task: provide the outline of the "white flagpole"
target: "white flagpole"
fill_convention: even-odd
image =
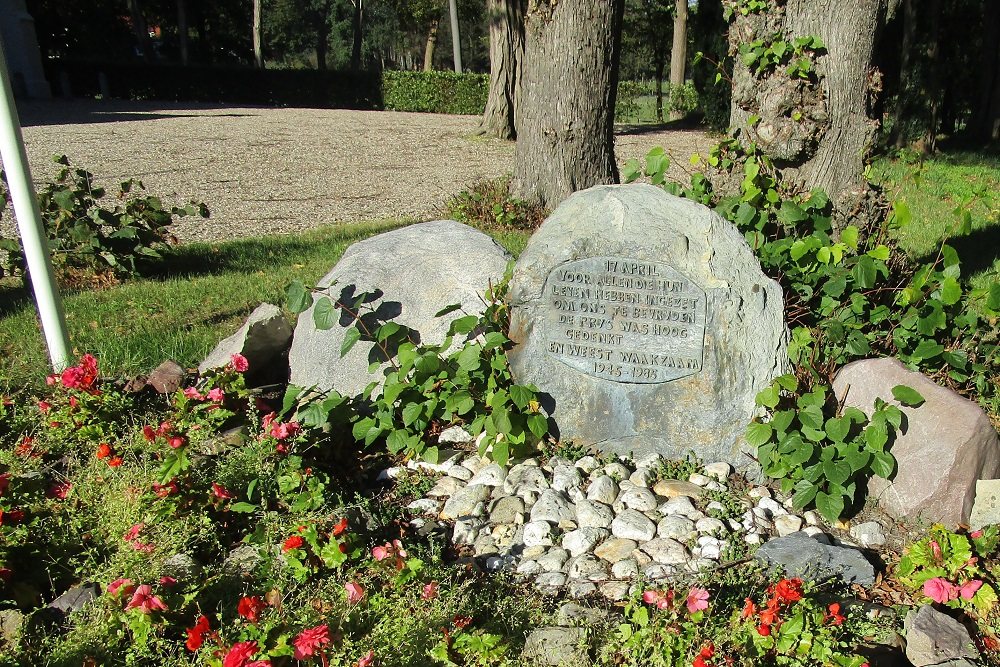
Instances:
[[[59,372],[68,365],[70,345],[61,301],[52,266],[47,239],[34,189],[14,99],[9,69],[0,38],[0,77],[4,93],[0,97],[0,155],[3,163],[37,306],[53,369]]]

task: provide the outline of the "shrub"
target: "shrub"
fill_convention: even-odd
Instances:
[[[487,75],[467,73],[460,74],[446,71],[384,71],[382,75],[382,91],[385,110],[436,113],[479,115],[484,112],[488,93],[489,80]]]
[[[546,217],[546,210],[541,207],[510,196],[510,177],[505,177],[497,179],[480,181],[452,198],[445,205],[448,215],[460,222],[485,228],[505,231],[514,230],[533,230],[538,228]]]

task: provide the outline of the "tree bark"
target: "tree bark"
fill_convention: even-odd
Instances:
[[[525,52],[521,100],[515,122],[518,133],[515,155],[512,195],[546,207],[553,207],[572,192],[599,184],[618,183],[619,176],[614,156],[613,125],[617,88],[624,0],[534,0],[526,13]]]
[[[261,9],[261,0],[253,0],[253,46],[255,65],[258,69],[264,69],[264,61],[262,47],[262,32]]]
[[[839,213],[849,216],[871,192],[863,174],[879,122],[872,114],[873,102],[881,90],[881,75],[873,66],[873,52],[892,0],[844,0],[840,2],[818,2],[814,0],[789,0],[784,8],[776,4],[765,12],[743,16],[737,11],[730,32],[730,51],[735,57],[730,126],[742,139],[748,137],[775,163],[786,183],[797,183],[805,189],[820,188],[827,192]],[[777,32],[789,40],[804,36],[818,36],[826,46],[814,59],[814,73],[808,80],[789,77],[784,66],[758,76],[752,73],[739,58],[739,44],[770,38]],[[747,124],[751,114],[761,119],[751,128]]]
[[[138,47],[141,52],[141,57],[148,62],[151,58],[151,51],[149,41],[148,27],[141,9],[139,0],[128,0],[128,8],[130,15],[133,33],[137,41]]]
[[[656,113],[657,121],[662,123],[664,119],[663,108],[663,92],[662,88],[665,63],[661,58],[657,58],[655,68],[656,94]]]
[[[990,5],[984,9],[984,38],[981,64],[979,68],[979,84],[978,98],[970,124],[970,133],[976,139],[985,143],[1000,139],[1000,13],[994,11]]]
[[[903,32],[900,56],[899,91],[893,110],[893,117],[892,132],[894,136],[893,143],[898,149],[905,146],[907,142],[906,132],[902,125],[904,119],[912,76],[911,67],[912,60],[911,55],[915,45],[916,25],[916,9],[914,5],[914,0],[902,0],[903,26]]]
[[[449,9],[453,55],[453,66],[456,73],[461,74],[463,70],[461,52],[461,36],[458,15],[457,0],[449,0]]]
[[[362,0],[352,0],[354,6],[353,25],[353,40],[351,60],[351,70],[356,72],[360,70],[361,64],[361,55],[363,35],[362,31],[363,11]]]
[[[489,0],[487,5],[490,40],[490,63],[491,67],[489,91],[483,119],[480,128],[481,133],[504,139],[513,139],[517,137],[516,118],[520,98],[525,42],[524,25],[526,6],[525,0]]]
[[[433,70],[433,58],[438,37],[439,19],[434,19],[431,24],[428,33],[424,55],[423,70],[428,72]]]
[[[670,87],[671,99],[684,84],[685,78],[687,40],[687,19],[688,13],[687,0],[675,0],[675,8],[672,46],[670,64]],[[670,120],[678,120],[683,117],[684,113],[671,107]]]
[[[936,149],[937,133],[940,119],[942,95],[940,53],[940,34],[941,0],[927,0],[926,5],[928,13],[931,19],[927,51],[927,59],[930,71],[927,80],[927,89],[925,93],[927,95],[929,116],[926,121],[922,141],[923,150],[928,153],[934,153]]]
[[[188,28],[186,5],[186,0],[177,0],[178,29],[179,47],[181,62],[185,66],[189,64],[189,51]]]

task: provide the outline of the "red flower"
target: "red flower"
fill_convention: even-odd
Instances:
[[[757,613],[757,608],[753,601],[749,597],[745,599],[745,605],[743,610],[741,614],[741,618],[744,619],[751,617]]]
[[[108,460],[108,465],[111,467],[120,467],[123,463],[123,459],[119,456],[115,456]]]
[[[374,661],[374,651],[370,650],[366,655],[359,659],[357,663],[357,667],[370,667]]]
[[[463,629],[469,625],[472,621],[472,617],[455,616],[453,619],[453,623],[456,629]]]
[[[176,435],[169,438],[168,443],[171,448],[177,449],[184,446],[187,441],[183,436]]]
[[[3,581],[4,584],[9,584],[13,577],[13,572],[9,567],[0,566],[0,581]]]
[[[113,453],[112,449],[108,443],[101,443],[97,449],[95,454],[98,459],[104,459],[110,457]]]
[[[774,588],[774,594],[777,599],[786,604],[798,601],[802,598],[802,580],[797,578],[791,579],[784,579],[778,582]]]
[[[297,535],[294,535],[285,540],[281,549],[285,552],[295,549],[301,548],[304,544],[303,538]]]
[[[231,499],[235,497],[234,494],[224,487],[217,483],[212,483],[212,494],[216,497],[223,499]]]
[[[135,588],[135,587],[131,579],[120,578],[108,584],[106,590],[109,595],[114,596],[121,590],[122,595],[131,595]]]
[[[56,483],[54,483],[47,492],[47,496],[51,498],[65,499],[73,486],[71,482],[67,481]]]
[[[692,663],[692,667],[709,667],[708,663],[705,660],[701,655],[697,655]]]
[[[266,608],[266,603],[260,597],[254,596],[241,598],[238,604],[238,614],[252,623],[257,623],[261,612]]]
[[[348,521],[346,518],[342,518],[333,528],[333,536],[339,536],[347,530],[348,526]]]
[[[436,581],[432,581],[425,585],[422,592],[421,598],[426,601],[434,599],[438,596],[439,585]]]
[[[249,367],[248,359],[243,354],[236,353],[231,356],[231,364],[236,372],[242,373],[247,371]]]
[[[771,632],[771,627],[766,624],[762,624],[758,626],[757,631],[760,635],[765,637],[770,636]]]
[[[9,473],[0,474],[0,496],[2,496],[7,490],[10,484],[11,476]]]
[[[149,442],[153,442],[156,440],[157,434],[153,427],[149,425],[143,425],[143,438]]]
[[[845,618],[846,617],[840,614],[841,605],[835,602],[828,605],[828,613],[824,613],[824,621],[828,620],[834,625],[839,625],[844,622]]]
[[[137,587],[131,599],[124,609],[129,609],[138,608],[143,614],[149,614],[155,611],[165,611],[169,610],[159,597],[152,595],[152,590],[151,586],[145,584]]]
[[[187,636],[186,647],[193,652],[198,650],[204,642],[204,635],[211,630],[209,620],[206,616],[201,615],[198,619],[193,627],[186,629]]]
[[[39,401],[37,405],[39,409],[42,413],[47,413],[52,408],[51,404],[45,401]]]
[[[179,488],[176,480],[171,480],[167,484],[163,485],[155,483],[152,484],[152,489],[157,496],[162,498],[179,492]]]
[[[322,646],[330,642],[328,630],[328,626],[324,624],[308,629],[302,631],[293,641],[295,648],[293,656],[296,660],[301,660],[312,657]]]
[[[249,659],[258,652],[258,645],[256,641],[246,641],[237,643],[229,650],[223,659],[222,667],[248,667]]]

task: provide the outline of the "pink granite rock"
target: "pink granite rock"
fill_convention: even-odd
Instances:
[[[874,476],[868,486],[869,494],[891,517],[912,519],[921,518],[950,526],[968,522],[975,497],[977,480],[1000,478],[1000,444],[996,431],[985,412],[975,403],[936,383],[920,373],[911,371],[895,358],[881,358],[854,362],[841,369],[834,382],[834,390],[841,401],[847,389],[846,406],[854,406],[870,414],[877,397],[898,405],[892,397],[892,388],[897,385],[906,385],[918,391],[927,401],[917,408],[900,407],[906,416],[905,430],[897,435],[891,451],[897,460],[897,471],[891,482]]]

